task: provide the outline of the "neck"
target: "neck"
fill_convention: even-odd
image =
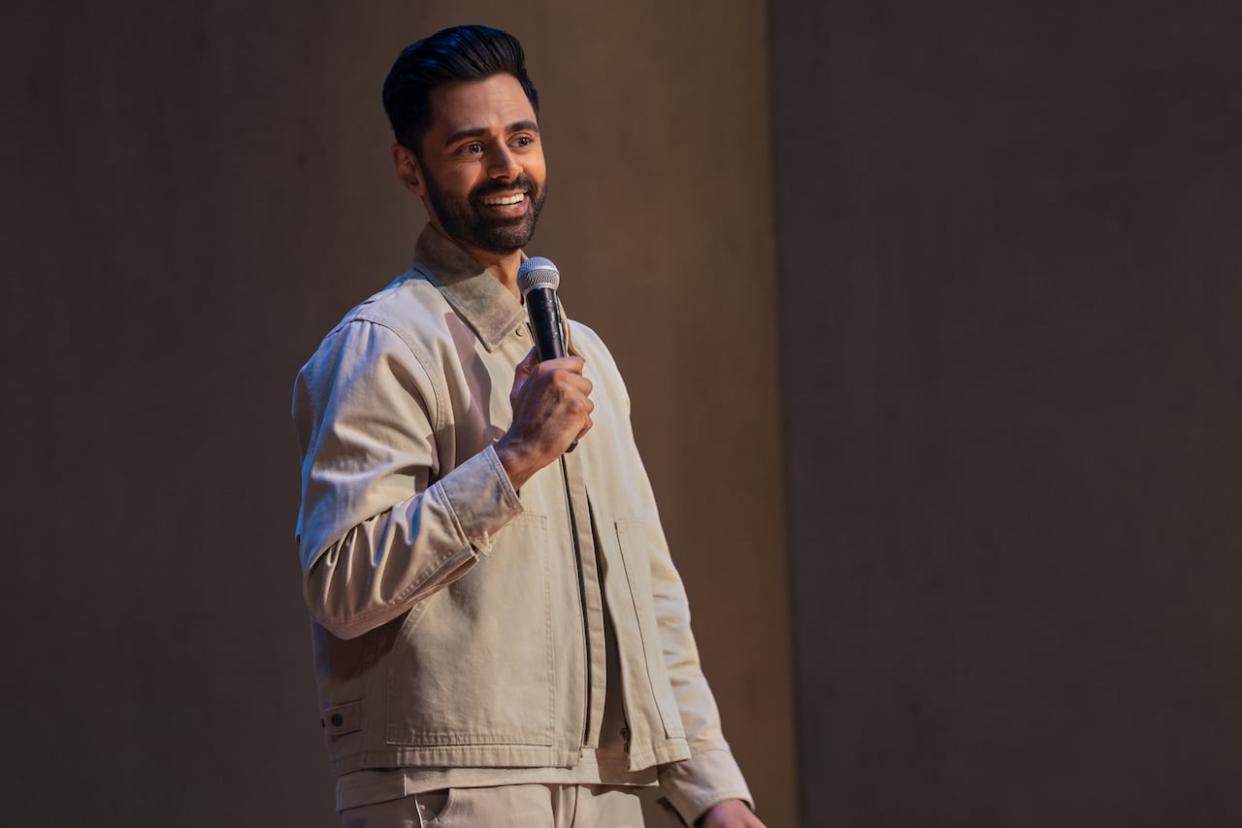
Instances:
[[[497,253],[479,248],[457,239],[452,240],[460,246],[485,269],[520,302],[521,298],[517,285],[517,274],[522,258],[520,250],[507,253]],[[431,222],[435,229],[447,238],[453,239],[445,230],[429,205],[425,204]]]
[[[517,284],[517,273],[522,260],[520,251],[515,251],[508,253],[496,253],[480,249],[464,243],[462,247],[520,302],[520,296]]]

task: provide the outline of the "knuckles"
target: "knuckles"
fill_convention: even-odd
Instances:
[[[513,404],[515,420],[525,423],[523,429],[533,439],[553,451],[567,433],[584,434],[594,426],[591,416],[596,404],[589,397],[594,385],[582,373],[585,362],[580,356],[571,356],[560,359],[533,363],[524,372],[524,381],[516,382],[509,396]]]

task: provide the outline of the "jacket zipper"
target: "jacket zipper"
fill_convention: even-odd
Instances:
[[[583,651],[585,668],[583,672],[583,697],[584,705],[581,735],[580,752],[587,742],[590,718],[591,701],[590,696],[591,676],[590,639],[585,607],[585,579],[581,559],[581,550],[577,531],[576,518],[570,493],[565,459],[561,456],[560,465],[567,510],[570,535],[573,543],[575,569],[579,587],[577,597],[582,628]]]

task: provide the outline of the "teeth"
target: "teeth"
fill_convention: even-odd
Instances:
[[[513,195],[488,198],[483,199],[484,204],[491,206],[506,206],[518,204],[524,199],[524,193],[518,193]]]

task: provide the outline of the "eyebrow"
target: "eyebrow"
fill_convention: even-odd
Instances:
[[[487,134],[488,130],[482,127],[460,130],[450,135],[444,145],[448,146],[466,138],[476,138]],[[510,123],[506,129],[508,133],[523,131],[539,132],[537,124],[529,119]]]

